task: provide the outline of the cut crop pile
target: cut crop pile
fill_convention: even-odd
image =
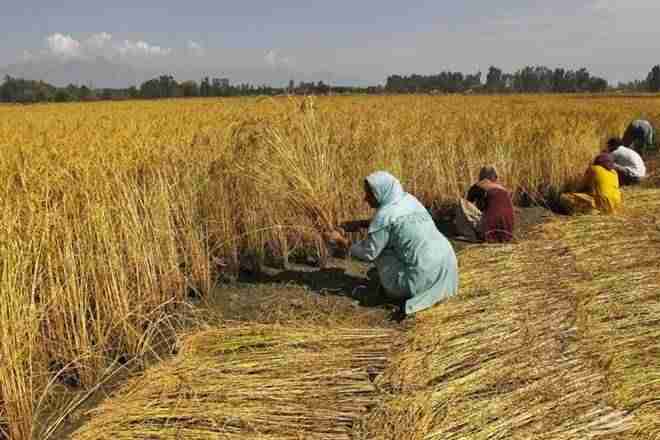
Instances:
[[[395,331],[379,329],[268,326],[254,324],[230,326],[193,335],[183,340],[180,354],[174,359],[147,371],[145,375],[127,384],[118,394],[95,411],[91,422],[73,436],[77,440],[106,438],[121,439],[318,439],[350,439],[354,424],[377,402],[378,393],[371,380],[384,369],[388,352],[392,347]]]
[[[393,439],[573,439],[578,438],[657,439],[660,435],[660,250],[660,189],[634,189],[625,193],[628,212],[620,216],[588,216],[556,220],[537,228],[528,241],[513,245],[477,247],[461,254],[461,293],[456,299],[421,314],[402,352],[397,355],[379,383],[395,394],[368,417],[366,438]]]

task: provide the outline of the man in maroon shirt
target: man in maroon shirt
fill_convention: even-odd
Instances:
[[[468,192],[466,200],[461,200],[456,213],[456,226],[459,233],[469,239],[490,242],[507,242],[513,240],[514,212],[511,196],[507,189],[498,183],[498,177],[496,169],[492,166],[487,166],[480,169],[479,182],[473,185]]]

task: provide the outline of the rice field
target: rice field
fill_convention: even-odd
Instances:
[[[0,177],[1,181],[0,240],[2,260],[0,287],[0,436],[16,440],[47,438],[65,419],[82,395],[110,378],[125,363],[137,364],[171,350],[186,318],[188,295],[209,293],[223,273],[304,250],[322,260],[326,252],[319,233],[343,220],[368,214],[359,189],[362,178],[375,169],[386,169],[401,178],[407,189],[429,206],[443,204],[464,193],[483,163],[493,163],[516,194],[539,198],[551,188],[573,185],[608,135],[621,134],[628,120],[641,116],[660,123],[660,98],[585,98],[572,96],[450,97],[411,96],[353,97],[213,99],[22,106],[0,106]],[[583,286],[582,278],[566,277],[561,287],[567,291]],[[637,388],[629,382],[620,390],[622,400]],[[595,341],[607,337],[605,327],[591,336]],[[560,315],[571,308],[560,301],[555,306]],[[541,332],[547,324],[539,323],[528,330]],[[511,264],[494,254],[493,264]],[[481,345],[476,336],[466,339],[466,344]],[[519,255],[520,264],[533,253]],[[630,367],[621,359],[622,372]]]
[[[517,244],[476,246],[461,253],[461,295],[422,313],[403,332],[350,320],[333,323],[269,325],[222,325],[182,337],[178,357],[154,367],[121,388],[113,397],[91,412],[92,419],[74,434],[73,439],[117,438],[128,439],[222,438],[297,439],[446,439],[538,438],[558,440],[579,438],[656,439],[660,433],[660,345],[660,270],[656,264],[660,239],[660,190],[627,191],[630,213],[615,217],[590,216],[548,220]],[[547,264],[539,271],[538,258]],[[642,218],[634,211],[643,206]]]

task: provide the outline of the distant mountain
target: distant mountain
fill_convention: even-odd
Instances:
[[[69,84],[84,85],[91,85],[95,88],[115,88],[128,87],[132,85],[137,85],[157,74],[139,70],[124,64],[115,63],[103,57],[98,57],[93,59],[72,59],[66,60],[54,58],[42,58],[11,65],[0,69],[2,77],[6,75],[33,80],[41,80],[56,86],[65,86]]]
[[[71,84],[92,86],[96,88],[125,88],[133,85],[138,86],[146,80],[165,74],[173,74],[176,80],[199,80],[204,77],[228,78],[232,84],[249,83],[255,85],[286,86],[291,79],[297,84],[301,82],[315,82],[322,81],[327,84],[339,86],[365,86],[370,84],[362,80],[346,77],[329,72],[308,73],[296,72],[283,68],[232,68],[228,69],[216,68],[187,67],[161,71],[140,69],[100,57],[85,59],[62,59],[44,57],[0,68],[0,83],[5,75],[32,80],[42,80],[53,85],[62,87]]]

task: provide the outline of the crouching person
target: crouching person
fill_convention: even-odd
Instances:
[[[614,162],[610,154],[606,153],[602,153],[596,157],[592,165],[587,169],[582,186],[583,192],[562,194],[560,198],[560,206],[567,214],[595,214],[600,213],[609,214],[616,213],[620,208],[622,204],[622,197],[620,192],[618,175],[614,167]]]
[[[456,209],[455,224],[458,234],[471,241],[502,242],[511,241],[513,237],[514,219],[514,211],[510,193],[506,188],[499,184],[497,171],[492,165],[481,168],[479,175],[479,181],[470,188],[467,195],[467,199],[461,199]]]
[[[642,154],[646,153],[652,150],[656,149],[655,142],[655,129],[649,121],[639,119],[631,122],[625,130],[622,141],[623,145]]]
[[[437,228],[430,214],[422,204],[412,195],[405,193],[399,181],[387,172],[379,171],[368,176],[364,183],[365,200],[376,212],[372,220],[347,222],[343,225],[346,231],[355,232],[363,227],[368,229],[367,239],[351,244],[344,234],[344,230],[337,230],[325,233],[326,240],[348,249],[351,256],[363,261],[375,263],[384,294],[402,304],[398,319],[426,309],[456,294],[458,287],[458,268],[456,256],[450,243]]]
[[[607,143],[608,151],[612,157],[614,169],[617,173],[620,186],[629,185],[634,185],[639,184],[646,175],[646,166],[641,156],[634,150],[623,145],[622,139],[617,138],[610,138]]]

